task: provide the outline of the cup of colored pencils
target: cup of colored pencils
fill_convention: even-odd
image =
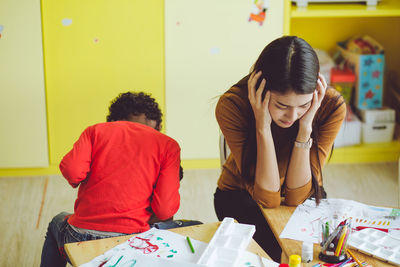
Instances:
[[[343,261],[347,260],[347,255],[346,250],[347,246],[347,242],[351,233],[351,220],[345,220],[340,222],[338,226],[331,232],[326,232],[322,233],[323,237],[321,244],[322,247],[319,256],[320,259],[326,262],[333,263],[343,262]]]

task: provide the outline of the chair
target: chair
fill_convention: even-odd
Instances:
[[[220,159],[221,168],[222,168],[231,152],[231,151],[227,143],[226,142],[224,135],[220,132],[219,141]]]

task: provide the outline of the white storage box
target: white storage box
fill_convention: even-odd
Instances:
[[[395,113],[394,109],[384,107],[380,109],[375,109],[357,110],[362,120],[362,143],[374,143],[391,142],[393,138],[395,126]]]
[[[362,123],[362,139],[363,143],[373,143],[390,142],[392,141],[395,127],[395,122],[376,122],[374,123]]]
[[[331,69],[335,67],[335,64],[333,60],[325,50],[321,50],[321,49],[316,48],[314,49],[317,55],[320,65],[320,72],[324,77],[327,83],[327,84],[331,84]]]
[[[336,147],[341,147],[346,146],[357,145],[361,143],[361,127],[362,129],[361,122],[357,116],[348,109],[345,121],[344,121],[338,134],[335,140],[334,145]]]
[[[393,109],[387,108],[386,107],[379,109],[375,109],[359,110],[359,113],[362,121],[366,123],[387,122],[395,122],[395,110]]]

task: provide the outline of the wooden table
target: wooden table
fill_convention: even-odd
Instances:
[[[294,254],[301,255],[302,243],[303,242],[295,240],[287,239],[280,239],[279,237],[294,211],[296,207],[281,206],[273,209],[267,209],[261,208],[262,212],[270,226],[282,249],[281,263],[288,263],[289,256]],[[367,255],[357,251],[353,249],[351,250],[355,256],[361,261],[365,261],[372,266],[376,267],[381,266],[389,266],[393,267],[393,265]],[[312,266],[317,263],[322,261],[318,259],[321,248],[319,244],[314,244],[314,251],[313,255],[314,259],[311,263],[305,264],[306,267]]]
[[[88,241],[65,244],[64,248],[73,266],[78,266],[88,262],[112,248],[124,242],[134,235],[125,236],[110,238]],[[177,228],[168,230],[176,233],[187,236],[200,241],[209,243],[221,222],[214,222],[216,223],[211,223],[186,227]],[[253,239],[248,246],[247,250],[270,260],[272,260],[257,243]]]

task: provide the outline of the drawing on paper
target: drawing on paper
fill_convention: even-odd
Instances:
[[[129,239],[128,242],[129,246],[143,252],[143,254],[149,254],[157,251],[160,248],[156,245],[151,243],[149,238],[134,237],[134,238]]]
[[[400,229],[400,217],[397,209],[378,207],[366,205],[355,201],[340,199],[323,199],[317,207],[314,200],[307,200],[302,204],[298,206],[279,237],[286,238],[309,242],[318,243],[321,232],[321,221],[332,220],[332,227],[336,227],[337,224],[346,219],[350,219],[352,223],[352,228],[356,230],[369,227],[384,229]]]

